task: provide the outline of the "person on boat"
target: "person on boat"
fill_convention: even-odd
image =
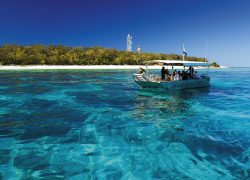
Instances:
[[[182,80],[181,79],[181,75],[179,74],[181,74],[179,70],[178,73],[175,74],[174,79],[176,81]]]
[[[191,65],[190,67],[190,72],[193,76],[194,72],[194,69]]]
[[[174,75],[174,80],[177,81],[182,80],[181,74],[179,70],[178,73],[176,73],[175,77]]]
[[[139,74],[143,74],[144,75],[146,71],[145,72],[145,68],[144,70],[141,66],[139,69]]]
[[[171,74],[169,73],[168,69],[165,70],[165,75],[167,75],[167,76]]]
[[[171,81],[174,81],[175,79],[175,75],[178,73],[176,72],[178,71],[174,70],[171,76]]]
[[[162,80],[165,80],[165,67],[163,66],[161,70],[161,76]]]
[[[173,78],[177,73],[177,71],[175,69],[173,72]]]
[[[182,80],[186,80],[190,79],[190,78],[187,72],[186,71],[182,71]]]
[[[170,74],[168,69],[166,69],[165,72],[165,78],[167,81],[171,81],[171,74]]]
[[[196,70],[194,74],[195,75],[193,75],[195,79],[201,79],[201,77],[197,72]]]
[[[181,81],[182,79],[182,74],[179,70],[178,72],[180,79]]]
[[[193,74],[194,76],[194,69],[191,65],[187,71],[186,71],[188,74],[189,78],[193,79],[194,78]]]
[[[174,77],[174,81],[178,81],[179,79],[179,77],[178,72]]]

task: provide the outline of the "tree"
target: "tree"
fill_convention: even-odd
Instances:
[[[209,66],[216,67],[220,67],[220,65],[215,62],[214,62]]]

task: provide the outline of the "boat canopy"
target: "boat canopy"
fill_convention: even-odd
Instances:
[[[164,65],[177,66],[188,66],[186,67],[193,66],[204,66],[206,67],[211,65],[212,64],[208,62],[204,62],[190,61],[174,60],[153,60],[149,61],[146,61],[143,63],[148,65],[151,64],[160,64]]]

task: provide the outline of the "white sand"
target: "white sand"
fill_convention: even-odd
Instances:
[[[85,65],[87,66],[83,65],[30,65],[24,66],[12,65],[10,66],[0,66],[0,70],[51,70],[58,70],[62,70],[81,69],[91,69],[95,70],[100,69],[121,69],[119,70],[126,69],[139,69],[139,67],[146,68],[146,66],[136,65]],[[150,69],[161,69],[162,66],[158,66],[156,65],[154,66],[147,66],[149,70]],[[195,67],[195,69],[203,69],[207,67],[205,67]],[[175,67],[175,69],[181,69],[184,67],[178,66]],[[169,66],[168,65],[168,69],[170,69],[173,67]],[[166,66],[165,67],[166,69]]]
[[[56,69],[60,69],[64,70],[69,69],[67,70],[74,69],[139,69],[139,67],[146,68],[146,66],[132,65],[85,65],[87,66],[83,65],[31,65],[23,66],[14,65],[10,66],[0,66],[0,70],[34,70],[32,69],[37,70],[38,68],[38,70]],[[148,66],[148,68],[153,69],[159,69],[162,67],[160,66]]]

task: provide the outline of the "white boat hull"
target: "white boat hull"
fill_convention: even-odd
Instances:
[[[144,79],[139,79],[135,78],[135,74],[134,76],[135,81],[140,87],[145,88],[158,88],[175,90],[176,89],[189,89],[206,87],[210,86],[210,77],[206,76],[201,77],[203,78],[197,79],[182,80],[176,81],[151,81],[147,79],[143,80]]]

